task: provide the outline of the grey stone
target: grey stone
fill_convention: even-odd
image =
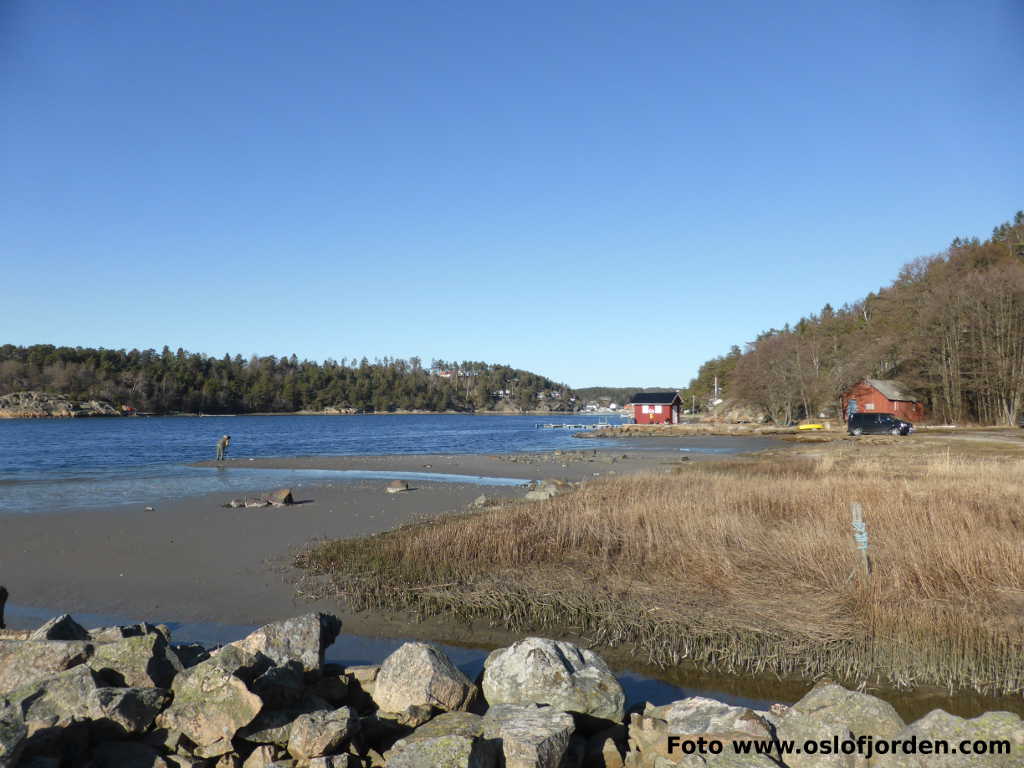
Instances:
[[[905,728],[893,737],[900,743],[913,738],[920,742],[925,739],[933,741],[944,740],[950,745],[951,754],[922,755],[892,754],[880,755],[873,758],[870,764],[873,768],[958,768],[1021,768],[1024,764],[1024,726],[1020,717],[1008,712],[989,712],[973,719],[965,719],[937,709]],[[958,754],[954,753],[962,741],[983,742],[988,751],[990,742],[1009,742],[1009,752],[985,754]]]
[[[170,634],[165,625],[154,625],[147,623],[137,623],[139,624],[101,627],[88,630],[90,640],[96,643],[106,643],[117,642],[126,638],[158,633],[163,635],[165,640],[170,641]]]
[[[105,738],[113,740],[131,735],[140,735],[148,730],[157,716],[169,702],[171,697],[170,691],[159,688],[120,688],[102,687],[90,692],[90,713],[94,723],[94,730]]]
[[[384,755],[386,768],[498,768],[498,752],[496,744],[459,735],[445,735],[416,740],[412,742],[400,741]]]
[[[0,640],[0,693],[20,688],[86,662],[94,653],[94,646],[89,643],[77,641],[43,640]]]
[[[548,708],[504,704],[492,706],[483,718],[484,739],[499,739],[506,768],[559,768],[566,755],[574,729],[574,721],[570,714]]]
[[[325,701],[315,696],[307,695],[296,706],[279,709],[264,708],[251,723],[238,732],[238,738],[252,744],[269,744],[283,748],[287,746],[293,723],[300,715],[322,711],[331,711],[332,707]]]
[[[573,712],[618,722],[624,717],[625,696],[621,686],[604,661],[594,653],[567,642],[540,638],[528,638],[507,648],[494,651],[486,658],[482,686],[488,704],[546,704],[559,711]]]
[[[86,666],[80,665],[9,692],[4,695],[8,702],[18,709],[22,718],[31,731],[44,727],[64,726],[75,720],[84,720],[89,718],[93,710],[93,696],[98,686],[94,673]]]
[[[718,701],[702,697],[692,697],[659,707],[646,706],[644,714],[632,713],[627,733],[629,750],[625,763],[628,768],[652,768],[656,766],[700,766],[705,758],[708,766],[726,765],[736,756],[729,748],[719,755],[687,755],[678,747],[669,749],[669,736],[675,736],[684,740],[715,739],[725,744],[732,741],[768,740],[772,738],[771,728],[765,719],[748,708],[730,706]],[[779,765],[771,759],[744,755],[743,759],[750,761],[750,766]]]
[[[184,667],[162,633],[152,632],[124,638],[115,642],[95,644],[93,656],[87,662],[102,679],[115,686],[168,688],[177,674],[183,671]]]
[[[238,731],[252,722],[262,709],[262,700],[248,689],[245,682],[237,675],[246,673],[247,665],[255,663],[253,656],[234,650],[214,657],[176,676],[172,686],[174,697],[173,704],[158,717],[157,724],[161,727],[180,731],[196,745],[195,755],[201,757],[217,757],[232,751],[232,740]]]
[[[818,743],[831,742],[836,738],[841,742],[852,737],[848,726],[822,721],[797,709],[790,709],[776,721],[776,735],[780,741],[791,741],[797,745],[812,741]],[[857,764],[855,755],[835,754],[836,755],[810,754],[803,752],[784,755],[784,759],[788,768],[854,768]]]
[[[427,643],[410,642],[404,644],[387,658],[382,665],[375,684],[373,698],[380,709],[389,712],[399,712],[415,705],[429,705],[445,711],[468,709],[478,690],[461,671],[457,669],[441,650]]]
[[[54,640],[77,641],[89,641],[90,637],[88,631],[80,625],[67,613],[49,620],[29,635],[29,640]]]
[[[281,708],[293,705],[300,701],[305,694],[304,675],[300,662],[292,661],[283,666],[271,667],[253,681],[252,690],[260,696],[267,708]]]
[[[349,707],[342,707],[333,711],[322,711],[301,715],[294,720],[290,732],[288,744],[288,751],[291,756],[301,760],[326,755],[337,751],[358,732],[360,724],[359,719]]]
[[[241,640],[231,644],[251,654],[262,654],[278,665],[284,665],[291,661],[298,661],[305,673],[319,675],[322,669],[325,650],[334,642],[341,630],[341,620],[331,614],[311,613],[305,615],[265,625]]]
[[[835,683],[824,682],[817,685],[791,708],[835,727],[846,727],[856,735],[870,735],[876,738],[892,738],[905,727],[905,723],[890,704],[874,696],[849,690]]]
[[[431,738],[448,735],[456,735],[474,738],[483,736],[484,730],[484,718],[479,715],[467,712],[457,711],[443,713],[426,723],[417,727],[405,740],[409,742],[424,738]]]

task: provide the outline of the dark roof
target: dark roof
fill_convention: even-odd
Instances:
[[[671,404],[680,397],[676,391],[670,392],[638,392],[631,398],[630,403],[635,405],[638,404]]]
[[[919,402],[921,398],[907,388],[900,381],[892,380],[864,379],[865,383],[874,388],[889,400],[895,401]]]

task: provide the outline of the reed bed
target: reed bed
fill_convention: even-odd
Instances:
[[[940,453],[910,457],[882,447],[878,452],[837,451],[815,458],[775,457],[680,466],[674,473],[608,477],[544,502],[518,502],[408,527],[365,539],[317,542],[299,555],[296,563],[306,570],[305,590],[344,598],[351,606],[490,620],[512,629],[581,635],[598,645],[628,644],[654,664],[695,663],[717,671],[811,678],[827,675],[851,684],[938,685],[995,695],[1024,691],[1024,515],[1021,510],[1024,464],[1020,459],[971,459]],[[871,575],[859,574],[850,521],[850,501],[862,503],[870,539]]]

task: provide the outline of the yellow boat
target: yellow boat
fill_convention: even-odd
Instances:
[[[806,424],[798,426],[798,430],[820,430],[824,429],[824,425],[820,424]]]

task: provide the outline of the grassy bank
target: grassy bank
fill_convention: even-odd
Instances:
[[[320,542],[297,557],[307,574],[305,589],[344,598],[355,608],[409,609],[427,615],[486,618],[514,629],[581,634],[603,645],[629,644],[658,665],[688,660],[719,671],[809,678],[826,674],[852,684],[933,685],[991,693],[1017,693],[1024,689],[1024,543],[1020,491],[1024,484],[1024,454],[969,456],[931,442],[880,438],[805,446],[770,456],[680,466],[671,473],[603,478],[542,503],[514,503],[397,530],[368,539]],[[856,575],[849,502],[861,502],[868,525],[873,570],[869,578]]]

